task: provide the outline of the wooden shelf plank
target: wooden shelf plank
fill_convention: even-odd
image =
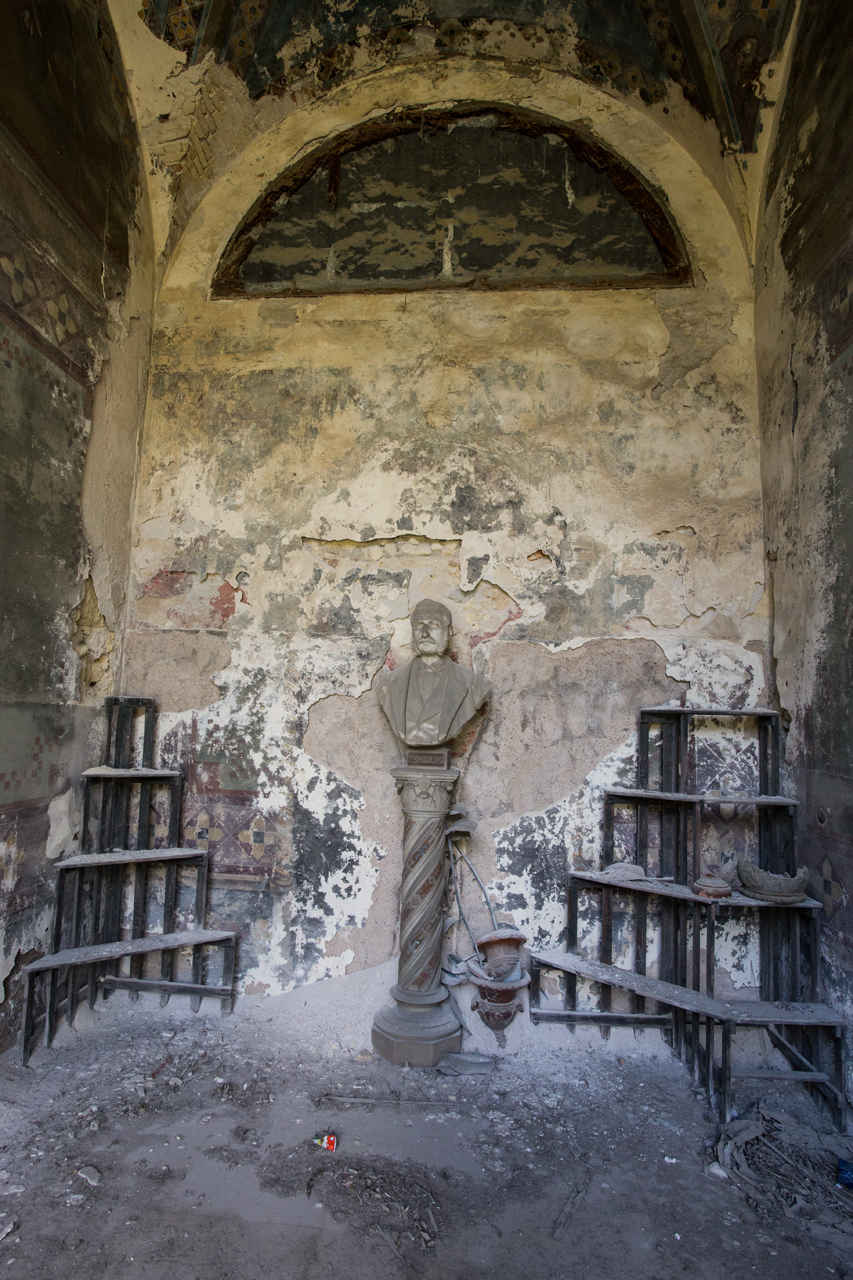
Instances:
[[[672,1025],[672,1014],[649,1014],[618,1011],[586,1010],[565,1010],[535,1009],[531,1008],[530,1013],[531,1020],[535,1022],[544,1022],[567,1023],[583,1022],[596,1024],[629,1025],[666,1028]]]
[[[207,851],[187,848],[165,849],[150,850],[118,850],[102,854],[80,855],[54,863],[55,870],[65,870],[104,866],[132,865],[136,863],[145,863],[199,859],[207,857]]]
[[[736,718],[769,717],[778,718],[779,712],[766,708],[734,709],[691,707],[664,707],[657,706],[641,708],[639,714],[644,716],[659,714],[678,716],[723,717]]]
[[[27,974],[121,958],[128,955],[135,955],[199,945],[235,941],[237,934],[231,931],[202,930],[174,932],[65,950],[41,958],[26,966],[23,971]]]
[[[122,975],[107,975],[100,979],[100,986],[110,989],[117,989],[138,992],[150,992],[170,994],[182,994],[200,996],[209,996],[219,998],[232,996],[231,986],[217,986],[188,982],[126,977]]]
[[[798,807],[800,801],[789,797],[770,795],[753,795],[741,793],[726,795],[711,795],[707,793],[696,794],[639,789],[607,787],[604,793],[606,797],[627,800],[640,800],[649,803],[723,805],[721,804],[750,805],[761,808],[769,808]]]
[[[740,1026],[803,1025],[844,1027],[844,1019],[827,1005],[786,1002],[742,1001],[720,1001],[693,990],[569,953],[561,952],[535,952],[532,957],[537,963],[650,998],[671,1006],[711,1017],[717,1021],[734,1023]]]
[[[600,962],[589,960],[571,953],[549,952],[537,952],[532,955],[538,963],[628,991],[680,1008],[707,1015],[720,1021],[730,1021],[732,1016],[725,1005],[699,992]]]
[[[726,1001],[727,1007],[733,1011],[734,1020],[741,1026],[762,1026],[811,1025],[842,1028],[846,1025],[844,1017],[827,1005],[819,1003],[748,1001]]]
[[[813,1071],[798,1071],[794,1070],[784,1071],[761,1070],[749,1071],[731,1071],[731,1079],[750,1079],[779,1082],[804,1083],[831,1083],[829,1076],[824,1073]]]
[[[150,768],[118,768],[110,766],[94,766],[84,771],[82,775],[83,779],[106,780],[149,781],[161,780],[166,781],[181,778],[180,770],[169,770]]]
[[[778,904],[752,898],[735,891],[727,898],[711,898],[695,894],[689,886],[648,876],[645,880],[621,880],[596,872],[572,872],[568,875],[580,884],[587,882],[598,887],[609,887],[617,891],[636,892],[679,899],[697,904],[713,905],[719,908],[733,907],[771,907],[784,910],[818,909],[822,904],[808,897],[798,904]]]

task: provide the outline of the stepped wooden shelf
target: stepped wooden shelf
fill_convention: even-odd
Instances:
[[[44,1044],[49,1045],[53,1038],[57,1018],[64,1011],[68,1021],[72,1022],[77,1002],[77,987],[70,979],[71,971],[85,967],[88,971],[88,995],[90,1006],[94,1004],[98,989],[124,989],[134,993],[148,991],[162,994],[188,994],[199,1000],[206,996],[220,999],[222,1012],[230,1013],[235,963],[236,933],[229,931],[197,929],[179,931],[66,949],[44,956],[25,967],[23,971],[26,980],[25,999],[20,1042],[23,1065],[29,1060],[37,1020],[35,1016],[35,991],[37,978],[44,976],[48,982],[44,1018]],[[175,952],[185,948],[193,948],[193,962],[203,946],[218,946],[223,951],[223,972],[221,984],[213,985],[99,973],[101,967],[126,957],[140,957],[158,951],[169,957],[170,966]],[[58,1001],[56,978],[63,969],[69,970],[65,1000]]]
[[[599,961],[611,964],[613,957],[613,901],[614,893],[637,894],[634,911],[635,971],[644,975],[647,963],[648,897],[658,897],[668,904],[673,919],[662,913],[662,927],[667,925],[675,944],[670,954],[662,955],[663,979],[699,989],[702,955],[705,959],[706,994],[714,996],[717,927],[720,912],[756,909],[785,919],[791,960],[789,973],[781,973],[777,951],[762,968],[762,995],[772,999],[800,999],[803,984],[802,961],[803,940],[806,944],[809,999],[818,999],[819,916],[821,903],[806,897],[801,903],[779,906],[735,891],[728,897],[714,900],[695,893],[690,886],[652,877],[642,880],[622,880],[598,872],[570,872],[568,892],[568,949],[573,950],[578,946],[578,893],[583,890],[602,892]],[[567,1009],[574,1007],[576,993],[571,982],[566,991]],[[601,1010],[610,1009],[610,992],[602,989]],[[688,917],[692,928],[691,962],[688,970]],[[635,1013],[645,1013],[645,1004],[639,996],[633,1003]],[[807,919],[804,939],[801,924],[804,914]]]
[[[607,964],[613,961],[614,893],[636,895],[634,911],[634,970],[645,975],[647,965],[648,897],[663,899],[661,923],[675,944],[661,953],[662,979],[698,990],[704,953],[706,995],[714,996],[717,927],[720,912],[754,909],[786,919],[791,962],[788,973],[781,973],[779,952],[774,953],[761,969],[762,995],[772,999],[799,999],[802,994],[802,917],[807,916],[806,942],[809,999],[818,999],[819,916],[820,903],[810,897],[798,904],[779,906],[734,891],[728,898],[712,899],[694,893],[691,886],[656,878],[623,880],[598,872],[570,872],[568,888],[568,950],[573,951],[578,947],[579,891],[601,892],[601,926],[598,961]],[[567,982],[565,999],[567,1013],[576,1007],[575,982]],[[610,988],[603,986],[599,1005],[605,1014],[611,1007]],[[635,1015],[647,1013],[641,992],[632,1002]],[[688,918],[691,924],[692,944],[688,949]],[[677,1027],[676,1044],[678,1048],[683,1028]]]
[[[650,998],[670,1008],[674,1026],[678,1011],[685,1022],[689,1013],[691,1030],[687,1046],[696,1077],[702,1077],[710,1103],[716,1090],[721,1122],[726,1123],[731,1115],[732,1078],[768,1078],[817,1087],[831,1104],[841,1132],[848,1133],[849,1118],[845,1087],[845,1019],[828,1006],[815,1002],[720,1001],[701,992],[567,952],[539,952],[532,954],[531,1015],[534,1021],[565,1021],[565,1011],[554,1011],[556,1018],[539,1007],[541,969],[550,968],[633,993],[644,1000]],[[766,1074],[747,1071],[731,1072],[731,1037],[736,1026],[767,1028],[773,1042],[792,1064],[792,1071]],[[827,1033],[832,1046],[832,1071],[822,1071],[819,1052],[813,1055],[819,1060],[811,1061],[788,1040],[786,1033],[792,1027]],[[716,1069],[714,1029],[718,1022],[722,1028],[721,1065]],[[705,1044],[700,1042],[700,1025],[704,1022]]]
[[[756,901],[738,894],[712,905],[691,893],[690,884],[702,875],[701,822],[704,813],[727,806],[758,813],[758,866],[773,873],[792,873],[796,870],[795,819],[799,801],[780,794],[780,715],[765,708],[647,707],[639,712],[637,787],[608,786],[604,793],[602,866],[608,867],[615,859],[615,810],[628,804],[636,809],[635,860],[646,871],[649,865],[649,812],[660,811],[660,877],[655,881],[681,886],[685,893],[670,888],[656,890],[662,898],[662,978],[688,985],[687,947],[688,913],[693,913],[694,986],[698,985],[699,960],[698,941],[700,912],[706,913],[706,968],[713,991],[714,937],[717,909],[727,910],[756,905]],[[741,791],[728,793],[704,790],[696,784],[697,765],[690,752],[690,723],[696,719],[754,720],[758,723],[758,794]],[[800,920],[804,910],[813,917],[808,937],[811,996],[817,995],[818,943],[817,904],[810,900],[792,914],[767,903],[760,916],[760,975],[762,998],[799,997],[801,981],[801,943]],[[602,883],[604,930],[600,960],[611,961],[612,893]],[[660,726],[660,789],[650,787],[650,727],[657,722]],[[636,908],[638,970],[645,972],[646,905],[641,897]],[[568,944],[571,950],[577,939],[577,884],[570,879]],[[632,882],[640,894],[656,891],[640,887],[643,882]],[[644,1011],[643,1000],[637,1000],[636,1011]],[[601,1006],[606,1009],[608,1000],[606,992]]]
[[[85,770],[81,853],[56,863],[56,893],[49,954],[26,967],[25,1015],[20,1037],[23,1062],[28,1061],[35,1024],[43,1021],[45,1045],[51,1042],[60,1011],[71,1025],[81,998],[93,1006],[99,991],[105,1000],[112,990],[126,990],[133,1001],[143,992],[158,992],[162,1006],[175,994],[188,995],[195,1012],[206,995],[220,999],[223,1013],[230,1012],[235,964],[236,933],[205,929],[209,861],[207,851],[177,848],[180,824],[181,771],[153,765],[156,706],[152,699],[115,697],[106,699],[106,763]],[[195,871],[194,929],[177,931],[179,870],[186,867]],[[152,790],[168,788],[167,847],[149,849],[159,833],[151,830]],[[163,920],[149,922],[148,876],[155,863],[163,867]],[[213,946],[222,952],[221,983],[205,983],[205,948]],[[174,979],[176,955],[187,947],[192,953],[190,981]],[[125,879],[130,878],[132,890],[129,938],[122,939]],[[151,953],[161,953],[159,978],[144,973],[144,957]],[[44,982],[44,1012],[36,1009],[36,982]],[[120,961],[129,958],[129,973],[119,973]],[[93,797],[100,801],[93,818]],[[86,971],[82,984],[78,982],[81,969]],[[139,764],[133,763],[138,748]]]
[[[606,1035],[611,1025],[653,1026],[668,1018],[676,1051],[693,1065],[694,1073],[704,1070],[709,1096],[719,1076],[724,1119],[728,1117],[731,1080],[731,1036],[734,1025],[762,1026],[795,1070],[755,1078],[789,1078],[819,1091],[830,1102],[846,1132],[847,1116],[843,1079],[844,1051],[843,1020],[818,1001],[820,903],[811,898],[792,905],[768,903],[737,892],[717,900],[693,892],[692,885],[702,874],[701,819],[705,812],[725,806],[758,813],[758,865],[773,874],[792,874],[796,868],[795,818],[799,802],[781,794],[780,714],[764,708],[645,707],[638,714],[637,787],[610,786],[604,789],[602,866],[609,869],[615,858],[615,810],[628,805],[636,809],[635,859],[646,878],[625,880],[598,872],[571,872],[568,878],[568,953],[541,953],[534,957],[531,990],[531,1016],[534,1021],[595,1022]],[[690,749],[693,720],[756,720],[758,733],[758,792],[703,790],[697,783],[697,757]],[[717,915],[743,909],[758,910],[760,945],[760,1000],[720,1003],[714,995]],[[635,950],[633,973],[613,965],[614,898],[629,894],[634,902]],[[597,961],[577,956],[580,892],[601,892],[601,931]],[[661,964],[659,980],[646,976],[649,897],[660,899]],[[566,975],[563,1009],[541,1009],[541,969],[561,969]],[[593,1011],[577,1009],[577,977],[600,983],[599,1008]],[[660,813],[659,876],[649,875],[649,811]],[[651,726],[659,724],[660,788],[651,787]],[[831,1031],[835,1043],[832,1075],[821,1069],[818,1039]],[[801,920],[810,924],[806,932],[809,1002],[802,1002],[803,989]],[[612,987],[631,993],[631,1010],[611,1009]],[[722,1065],[718,1073],[714,1065],[714,1025],[722,1025]],[[705,1045],[700,1044],[700,1024],[705,1021]],[[692,956],[688,958],[689,925],[692,929]],[[648,999],[658,1002],[656,1011],[646,1010]],[[704,953],[705,991],[700,991]],[[755,1076],[745,1070],[734,1077]],[[692,826],[692,851],[687,841]]]

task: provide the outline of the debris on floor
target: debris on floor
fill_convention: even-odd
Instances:
[[[276,1280],[285,1273],[313,1280],[340,1273],[350,1280],[485,1280],[508,1271],[531,1280],[553,1280],[566,1274],[566,1257],[581,1280],[627,1274],[638,1280],[753,1280],[765,1270],[779,1280],[840,1280],[851,1252],[851,1236],[821,1215],[822,1208],[849,1217],[851,1192],[834,1187],[839,1160],[853,1155],[805,1093],[763,1095],[760,1130],[730,1129],[718,1152],[719,1127],[682,1066],[656,1034],[598,1036],[547,1030],[533,1050],[513,1055],[462,1055],[460,1064],[489,1070],[463,1074],[395,1067],[357,1049],[331,1051],[324,1038],[294,1046],[289,1022],[276,1023],[264,1007],[227,1021],[111,1001],[99,1017],[57,1037],[49,1053],[38,1048],[26,1070],[9,1054],[0,1062],[0,1231],[15,1221],[0,1243],[0,1269],[13,1257],[15,1280],[52,1280],[60,1257],[66,1280],[161,1280],[165,1274],[213,1280]],[[783,1152],[796,1162],[799,1150],[814,1162],[801,1204],[760,1168],[762,1134],[774,1146],[784,1128]],[[314,1142],[335,1135],[335,1149]]]
[[[834,1133],[819,1132],[800,1123],[788,1114],[772,1109],[763,1098],[723,1130],[716,1148],[719,1164],[736,1186],[744,1192],[748,1204],[760,1218],[766,1218],[775,1208],[789,1219],[795,1219],[819,1238],[843,1247],[853,1247],[853,1196],[837,1186],[839,1168],[853,1157],[853,1140]]]
[[[259,1183],[262,1188],[285,1196],[304,1193],[328,1210],[334,1218],[361,1234],[378,1235],[393,1243],[396,1252],[405,1260],[412,1249],[423,1251],[433,1248],[439,1241],[443,1214],[437,1196],[448,1189],[448,1179],[411,1160],[396,1161],[379,1157],[347,1157],[346,1161],[322,1160],[305,1149],[289,1151],[277,1146],[259,1168]],[[442,1189],[434,1194],[429,1185],[438,1177]]]

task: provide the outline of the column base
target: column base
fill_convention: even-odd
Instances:
[[[372,1030],[372,1042],[375,1052],[392,1064],[425,1067],[434,1067],[447,1054],[461,1051],[462,1029],[446,998],[440,1004],[414,1005],[398,1000],[379,1011],[375,1018]]]

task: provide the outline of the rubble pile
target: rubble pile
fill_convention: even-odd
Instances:
[[[853,1141],[836,1133],[823,1133],[802,1124],[789,1115],[772,1109],[765,1100],[759,1100],[745,1115],[730,1122],[722,1132],[716,1149],[718,1161],[730,1179],[745,1194],[748,1204],[763,1220],[779,1211],[819,1238],[838,1247],[853,1246],[853,1192],[836,1186],[839,1162],[853,1160]]]

